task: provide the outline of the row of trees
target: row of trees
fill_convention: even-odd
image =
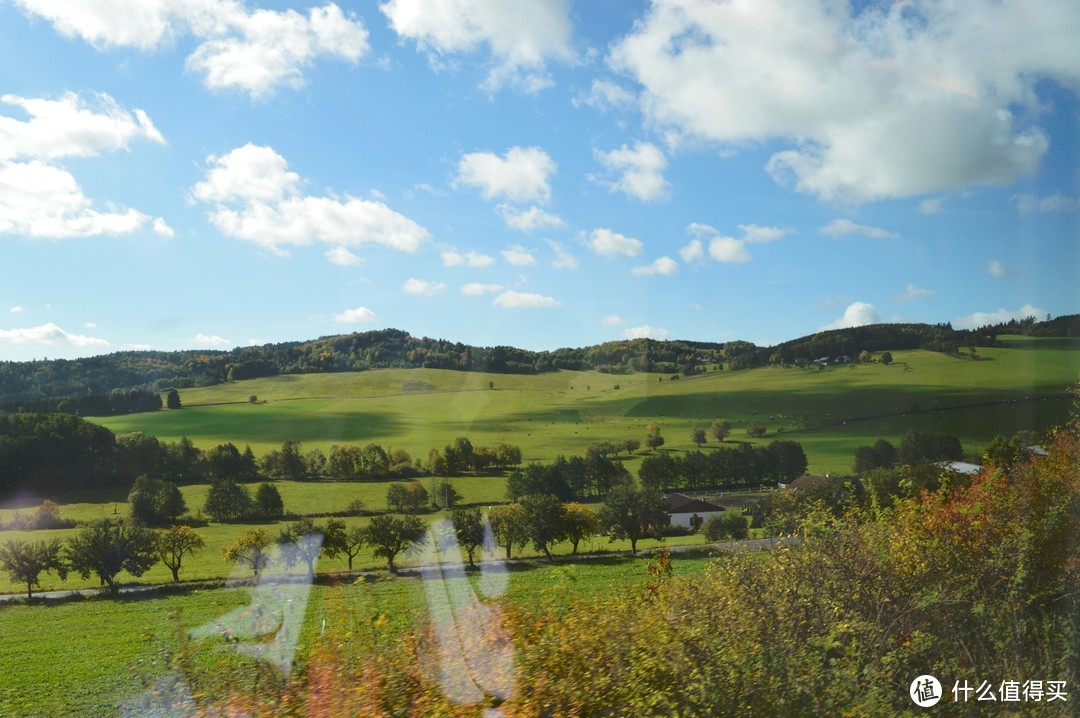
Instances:
[[[956,436],[939,432],[909,431],[902,437],[898,448],[885,439],[879,439],[872,445],[859,446],[855,451],[854,473],[861,474],[870,470],[881,468],[891,468],[897,464],[915,467],[942,461],[960,461],[963,457],[962,445]]]
[[[0,547],[0,564],[14,582],[26,585],[28,597],[32,597],[34,587],[39,586],[42,573],[54,572],[63,580],[72,572],[85,579],[93,575],[114,594],[118,591],[117,577],[123,571],[138,578],[161,560],[171,571],[176,582],[184,559],[205,547],[204,538],[189,527],[181,526],[155,531],[137,523],[113,522],[106,518],[91,523],[65,542],[58,539],[30,542],[12,539]]]
[[[809,463],[800,443],[790,440],[775,440],[764,446],[745,444],[718,448],[708,454],[698,451],[679,454],[663,453],[643,459],[639,468],[639,478],[643,486],[662,491],[746,487],[790,481],[804,474]]]
[[[174,443],[161,442],[157,437],[139,432],[115,435],[108,429],[71,415],[27,413],[23,414],[0,414],[0,493],[46,487],[55,492],[101,488],[129,487],[140,477],[179,485],[227,480],[245,484],[262,480],[303,480],[327,478],[334,480],[381,480],[429,475],[454,475],[512,467],[521,463],[521,448],[504,442],[492,447],[473,447],[467,437],[459,437],[441,451],[432,450],[424,464],[400,448],[388,452],[374,442],[361,447],[348,444],[333,445],[328,456],[319,449],[304,451],[300,442],[291,439],[258,459],[249,446],[241,450],[229,441],[204,451],[185,437]]]

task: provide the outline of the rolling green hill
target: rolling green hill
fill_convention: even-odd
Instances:
[[[268,377],[182,391],[183,409],[97,419],[114,432],[143,431],[168,441],[187,436],[204,449],[228,440],[240,446],[249,443],[258,455],[290,439],[301,440],[307,448],[328,448],[335,443],[376,443],[409,451],[415,459],[463,434],[480,446],[506,441],[521,445],[526,460],[551,460],[559,454],[578,454],[593,440],[644,437],[647,424],[658,423],[666,440],[665,449],[693,449],[689,430],[724,417],[736,427],[729,440],[746,440],[744,428],[752,419],[768,427],[763,443],[780,436],[803,442],[813,472],[848,472],[855,447],[882,437],[895,440],[911,428],[957,434],[968,452],[979,452],[995,434],[1010,434],[1021,429],[1041,430],[1064,420],[1070,407],[1068,389],[1075,384],[1080,363],[1080,340],[1063,338],[1001,337],[1009,347],[979,348],[971,360],[918,349],[894,351],[892,365],[851,363],[819,368],[773,367],[710,373],[673,380],[671,375],[642,373],[618,376],[596,372],[561,371],[529,376],[430,369],[394,369]]]

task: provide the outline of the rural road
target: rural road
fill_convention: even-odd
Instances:
[[[691,544],[643,549],[638,552],[639,557],[650,554],[666,548],[675,554],[709,547],[717,549],[735,551],[757,550],[798,543],[798,537],[783,537],[723,542],[712,544]],[[247,582],[228,582],[220,580],[185,583],[178,585],[170,584],[137,585],[121,586],[118,593],[126,595],[161,591],[173,592],[222,587],[226,585],[246,585]],[[108,595],[106,588],[88,588],[54,591],[43,591],[32,594],[35,599],[63,599],[78,595],[85,596]],[[622,555],[631,556],[630,550],[607,553],[590,553],[558,557],[558,562],[581,561]],[[366,571],[334,574],[354,578],[365,576],[386,574],[385,568]],[[545,557],[516,558],[505,562],[512,564],[547,563]],[[24,593],[0,594],[0,604],[26,598]],[[402,567],[398,573],[407,575],[418,573],[427,566]]]

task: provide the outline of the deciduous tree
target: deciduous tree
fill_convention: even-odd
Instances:
[[[465,550],[469,566],[474,567],[474,555],[476,550],[484,544],[484,529],[483,518],[479,508],[459,508],[452,512],[451,519],[456,540],[458,545]]]
[[[202,536],[190,527],[182,525],[157,531],[155,537],[155,548],[162,562],[171,570],[174,581],[178,581],[183,558],[195,554],[206,546]]]
[[[658,490],[640,489],[628,486],[620,486],[609,492],[599,516],[601,530],[608,532],[612,538],[630,539],[632,553],[636,554],[637,542],[643,538],[661,538],[663,529],[669,524],[670,518],[663,508],[662,495]]]
[[[419,549],[426,536],[427,526],[420,518],[413,516],[400,517],[385,515],[373,517],[368,525],[363,527],[365,544],[373,547],[374,557],[387,558],[389,571],[396,572],[395,559],[399,554],[413,552]]]
[[[721,419],[715,419],[710,428],[710,432],[721,444],[731,432],[731,424],[727,420]]]
[[[154,535],[151,530],[137,525],[132,525],[101,519],[91,523],[75,536],[68,539],[68,561],[71,570],[85,579],[92,574],[97,575],[103,585],[107,585],[112,594],[118,591],[116,577],[122,570],[138,578],[158,561]]]
[[[524,546],[528,539],[525,512],[520,503],[511,503],[492,507],[488,513],[488,517],[496,543],[506,548],[506,559],[511,558],[512,549],[516,545]]]
[[[16,539],[8,541],[0,547],[0,564],[9,575],[12,582],[25,584],[27,588],[27,597],[31,598],[34,585],[40,587],[39,579],[41,574],[50,571],[56,572],[62,580],[67,578],[67,566],[62,557],[62,543],[59,538],[48,541],[27,542]]]
[[[572,546],[572,554],[577,554],[579,543],[588,540],[599,531],[599,524],[596,512],[588,506],[575,502],[565,504],[565,536]]]
[[[565,507],[559,499],[552,495],[530,495],[522,498],[520,503],[523,511],[527,535],[536,550],[543,552],[550,562],[554,561],[551,551],[551,546],[566,537]]]
[[[252,568],[256,580],[262,571],[270,562],[270,548],[272,540],[269,534],[262,528],[255,528],[244,533],[224,549],[224,556],[226,560],[237,564],[243,564]]]

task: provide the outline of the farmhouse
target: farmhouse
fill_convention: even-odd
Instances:
[[[664,497],[663,503],[664,509],[670,516],[670,525],[675,526],[681,526],[691,528],[695,528],[701,525],[709,516],[718,515],[724,511],[723,507],[698,499],[687,496],[683,494],[676,493]]]
[[[935,466],[954,473],[971,476],[979,473],[982,469],[981,465],[966,462],[954,461],[943,461],[935,464]]]

